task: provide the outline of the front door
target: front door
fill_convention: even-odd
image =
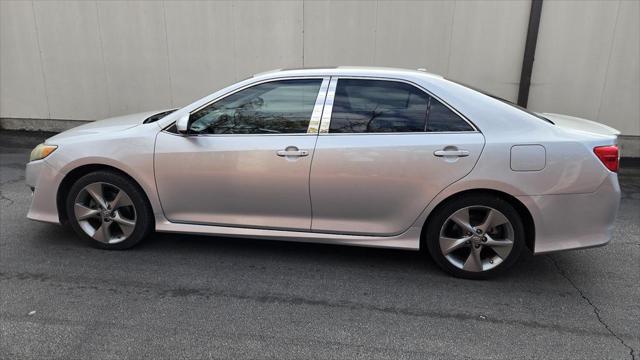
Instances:
[[[244,88],[191,113],[188,136],[164,131],[159,134],[156,142],[155,167],[157,187],[165,216],[172,222],[281,229],[309,230],[311,225],[311,207],[309,191],[309,174],[317,133],[317,126],[325,95],[328,79],[317,78],[273,80]]]
[[[331,81],[311,171],[310,190],[313,207],[312,231],[386,236],[398,234],[408,229],[437,194],[449,185],[463,177],[471,171],[483,148],[485,138],[472,125],[435,97],[409,83],[387,80],[340,78]]]

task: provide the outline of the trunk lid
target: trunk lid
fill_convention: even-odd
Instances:
[[[611,135],[616,136],[621,133],[616,129],[600,123],[593,121],[581,118],[566,115],[550,113],[539,113],[537,114],[552,121],[557,126],[561,128],[591,133],[601,135]]]

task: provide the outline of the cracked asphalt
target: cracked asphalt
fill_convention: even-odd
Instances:
[[[125,358],[146,359],[183,358],[374,359],[479,358],[638,359],[640,346],[640,168],[622,168],[620,178],[624,195],[612,242],[606,247],[540,256],[526,256],[506,275],[490,281],[471,281],[452,278],[439,271],[432,262],[416,252],[167,234],[156,234],[135,249],[121,252],[100,251],[81,244],[69,228],[29,221],[25,218],[31,195],[24,183],[24,166],[31,148],[44,139],[46,134],[0,131],[0,359],[98,359]]]

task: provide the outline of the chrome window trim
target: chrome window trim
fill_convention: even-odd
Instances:
[[[481,133],[477,126],[465,116],[440,98],[422,86],[409,80],[398,78],[381,77],[371,76],[332,76],[327,95],[319,135],[390,135],[413,134],[444,134],[477,133]],[[329,133],[332,111],[335,100],[335,95],[337,83],[340,79],[374,80],[405,83],[409,85],[413,86],[439,101],[445,106],[457,115],[470,126],[474,130],[458,131],[427,131],[405,132],[372,132],[350,133]]]
[[[318,111],[321,115],[323,106],[318,104],[318,102],[322,96],[322,105],[326,94],[326,89],[324,95],[322,95],[324,86],[329,83],[330,76],[317,75],[319,76],[296,76],[278,77],[266,79],[259,81],[253,82],[242,87],[224,94],[212,100],[189,112],[189,116],[196,112],[201,110],[227,97],[251,87],[266,83],[289,80],[296,80],[315,79],[322,80],[318,93],[312,114],[309,120],[309,125],[306,132],[296,133],[285,133],[263,134],[184,134],[183,136],[253,136],[290,136],[313,135],[317,135],[317,133],[309,132],[312,120]],[[164,130],[168,129],[173,124],[169,124]],[[320,110],[316,110],[319,106]]]
[[[183,137],[205,137],[203,136],[210,137],[237,137],[241,136],[252,137],[277,136],[308,136],[312,135],[317,136],[317,134],[303,133],[280,133],[258,134],[184,134],[176,133],[169,131],[165,129],[160,132]]]
[[[325,104],[327,93],[329,87],[330,77],[326,77],[328,78],[323,78],[316,100],[312,114],[311,118],[308,125],[307,134],[317,135],[319,131],[321,121]]]
[[[244,136],[251,137],[274,136],[299,136],[318,135],[315,133],[282,133],[260,134],[187,134],[182,134],[173,132],[166,130],[174,124],[170,124],[167,128],[161,130],[161,132],[177,136],[185,137],[190,136],[228,137],[234,136],[232,137]],[[379,132],[357,133],[329,133],[333,136],[344,136],[363,135],[361,134],[370,135],[427,135],[434,134],[432,135],[451,134],[477,134],[481,132],[477,131],[452,131],[426,132],[421,131],[419,132]],[[324,133],[324,135],[329,135],[328,133]]]
[[[328,134],[329,132],[331,116],[334,102],[335,98],[335,94],[338,78],[331,76],[325,100],[325,103],[320,126],[319,134]]]

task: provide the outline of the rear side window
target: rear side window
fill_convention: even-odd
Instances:
[[[426,129],[426,131],[433,132],[445,132],[468,131],[472,131],[473,129],[468,123],[446,106],[433,97],[430,97],[430,104],[428,114],[428,119]]]
[[[337,85],[329,132],[334,133],[367,133],[406,132],[449,131],[469,131],[473,130],[469,124],[452,111],[437,100],[421,90],[412,85],[400,82],[381,80],[349,79],[340,79]]]

